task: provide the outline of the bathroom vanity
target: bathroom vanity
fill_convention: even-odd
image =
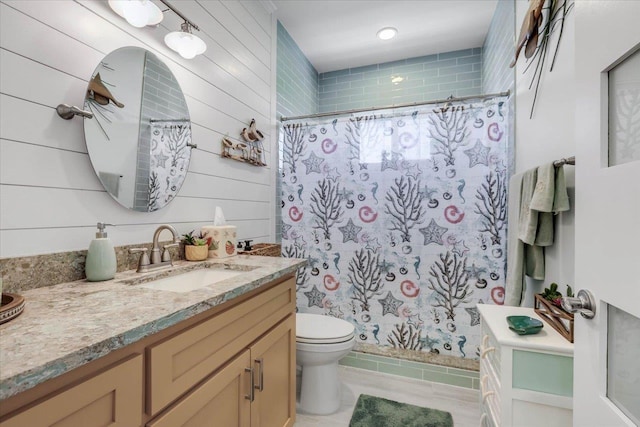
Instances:
[[[519,335],[509,329],[506,317],[514,315],[527,316],[541,320],[531,308],[478,304],[482,327],[482,343],[480,347],[480,358],[481,426],[525,426],[568,427],[572,425],[573,391],[573,345],[546,323],[538,334],[530,335]]]
[[[212,419],[219,426],[292,426],[295,420],[295,270],[307,261],[294,259],[239,256],[231,259],[205,262],[206,268],[238,269],[242,273],[208,286],[186,292],[161,291],[153,288],[153,276],[128,272],[118,274],[114,280],[100,283],[75,282],[24,292],[28,305],[22,317],[0,328],[0,355],[2,362],[0,385],[0,426],[135,426],[164,427],[209,425]],[[204,264],[180,262],[178,266],[161,276],[184,273],[179,269],[192,270]]]

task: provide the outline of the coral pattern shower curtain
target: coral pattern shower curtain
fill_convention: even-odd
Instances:
[[[150,171],[148,192],[149,198],[149,211],[154,211],[160,209],[169,203],[175,196],[187,173],[190,157],[188,142],[191,141],[191,124],[187,122],[166,120],[166,121],[151,123]]]
[[[445,107],[429,106],[312,120],[286,122],[281,131],[282,217],[283,256],[309,258],[309,266],[297,272],[298,311],[330,315],[347,320],[355,325],[359,342],[476,359],[480,340],[478,302],[499,304],[503,303],[506,266],[506,244],[507,182],[509,160],[507,98],[498,98],[487,101],[473,103],[455,102]]]

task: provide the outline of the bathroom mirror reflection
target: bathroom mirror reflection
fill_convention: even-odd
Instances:
[[[108,193],[123,206],[136,211],[151,212],[162,208],[175,198],[183,183],[188,169],[192,142],[190,117],[184,96],[175,77],[166,65],[153,53],[137,47],[124,47],[111,52],[98,64],[89,81],[83,109],[93,112],[94,119],[84,119],[84,130],[88,153],[95,172]]]

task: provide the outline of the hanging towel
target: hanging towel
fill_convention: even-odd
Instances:
[[[534,244],[537,246],[549,246],[553,244],[554,238],[554,221],[553,216],[560,212],[569,210],[569,203],[563,166],[556,168],[553,163],[549,163],[538,168],[536,184],[529,208],[539,212]]]
[[[570,209],[563,166],[556,168],[552,162],[539,168],[528,170],[522,174],[514,175],[511,179],[509,189],[509,216],[510,228],[517,231],[508,234],[508,266],[505,290],[505,305],[520,305],[525,289],[525,275],[538,280],[545,280],[545,270],[544,247],[552,245],[554,240],[554,214]]]
[[[517,229],[518,230],[517,237],[525,243],[534,245],[538,222],[538,210],[532,210],[530,206],[537,183],[537,169],[531,169],[523,173],[522,180],[522,184],[520,194],[519,213]]]
[[[119,195],[119,186],[121,175],[113,173],[105,172],[100,171],[98,174],[101,181],[106,190],[114,197],[117,198]]]
[[[508,214],[509,228],[514,231],[507,233],[507,273],[505,287],[505,298],[504,305],[511,306],[520,306],[525,289],[524,270],[525,257],[524,252],[524,243],[519,239],[517,230],[519,229],[519,218],[523,180],[523,173],[512,175],[509,183],[508,204]]]

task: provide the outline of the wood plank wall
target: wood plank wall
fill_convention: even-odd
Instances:
[[[154,230],[162,223],[173,224],[181,234],[212,222],[215,206],[221,206],[229,223],[238,227],[238,237],[274,242],[275,178],[277,158],[274,127],[275,119],[275,25],[270,12],[258,1],[180,0],[172,3],[185,15],[199,26],[201,31],[195,32],[208,46],[206,53],[191,60],[185,60],[165,46],[163,39],[168,32],[178,30],[181,19],[169,10],[158,28],[134,28],[114,13],[105,0],[1,0],[0,9],[0,257],[5,258],[86,249],[94,235],[95,223],[101,221],[115,223],[109,234],[116,246],[151,241]],[[193,140],[199,147],[193,152],[186,180],[177,198],[162,210],[150,214],[124,209],[107,194],[93,171],[86,149],[82,119],[61,120],[54,111],[60,102],[82,106],[88,80],[101,59],[112,51],[125,46],[142,47],[156,54],[174,73],[184,92],[192,120]],[[253,117],[264,134],[268,167],[259,168],[220,157],[221,138],[227,134],[235,138]],[[167,8],[155,0],[162,10]]]

